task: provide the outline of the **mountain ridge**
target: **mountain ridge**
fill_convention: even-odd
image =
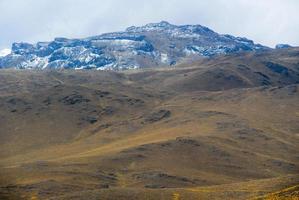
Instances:
[[[157,23],[151,23],[139,27],[133,26],[129,27],[124,31],[118,32],[106,33],[81,39],[56,38],[52,41],[48,42],[37,42],[36,44],[24,43],[12,43],[12,53],[6,56],[0,58],[0,68],[35,69],[57,68],[112,70],[133,69],[160,66],[170,66],[181,62],[185,59],[196,57],[211,57],[218,55],[247,51],[260,51],[272,49],[256,43],[249,39],[225,34],[219,34],[204,26],[198,25],[174,25],[164,21]]]

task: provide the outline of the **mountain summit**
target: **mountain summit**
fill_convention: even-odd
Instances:
[[[152,23],[139,27],[132,26],[121,32],[108,33],[97,36],[79,39],[56,38],[50,42],[39,42],[35,44],[23,43],[13,43],[11,54],[0,58],[0,68],[34,69],[59,68],[113,70],[132,69],[156,66],[168,66],[176,64],[186,59],[196,57],[211,57],[215,55],[232,53],[246,51],[257,51],[266,50],[270,48],[255,43],[251,40],[244,38],[227,35],[219,34],[208,28],[200,25],[174,25],[162,20],[160,23]]]

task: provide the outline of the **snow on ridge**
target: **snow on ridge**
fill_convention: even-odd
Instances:
[[[147,67],[154,65],[173,65],[187,57],[194,56],[211,57],[215,55],[232,53],[242,51],[261,51],[268,48],[261,45],[254,44],[254,42],[245,38],[230,36],[232,35],[221,35],[201,25],[173,25],[163,21],[159,23],[153,23],[138,27],[128,27],[127,31],[121,32],[108,33],[83,39],[76,39],[56,38],[50,42],[39,42],[35,44],[21,43],[14,43],[12,47],[12,51],[7,49],[0,51],[0,67],[6,67],[12,64],[21,68],[64,68],[85,69],[114,70],[133,69]]]

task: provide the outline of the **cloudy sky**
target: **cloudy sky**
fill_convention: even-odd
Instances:
[[[18,42],[22,41],[27,42],[48,41],[59,36],[73,38],[84,37],[99,34],[105,32],[118,31],[123,30],[127,27],[133,25],[142,25],[151,22],[157,22],[165,20],[175,24],[199,24],[207,26],[219,33],[226,33],[249,38],[264,45],[273,46],[278,43],[288,43],[292,45],[299,45],[299,0],[0,0],[0,49],[10,48],[12,42]]]

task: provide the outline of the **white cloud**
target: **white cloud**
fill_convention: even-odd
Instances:
[[[124,30],[127,27],[133,25],[142,25],[151,22],[156,22],[165,20],[175,24],[201,24],[209,27],[217,32],[230,34],[247,37],[265,45],[273,46],[277,43],[289,43],[293,45],[299,45],[299,0],[211,0],[207,1],[201,0],[118,0],[21,0],[0,0],[0,48],[6,48],[10,46],[12,42],[19,41],[35,42],[47,40],[51,40],[55,37],[61,36],[74,38],[95,35],[105,32]]]
[[[0,57],[6,56],[7,55],[11,53],[11,49],[2,49],[4,50],[0,50]]]

